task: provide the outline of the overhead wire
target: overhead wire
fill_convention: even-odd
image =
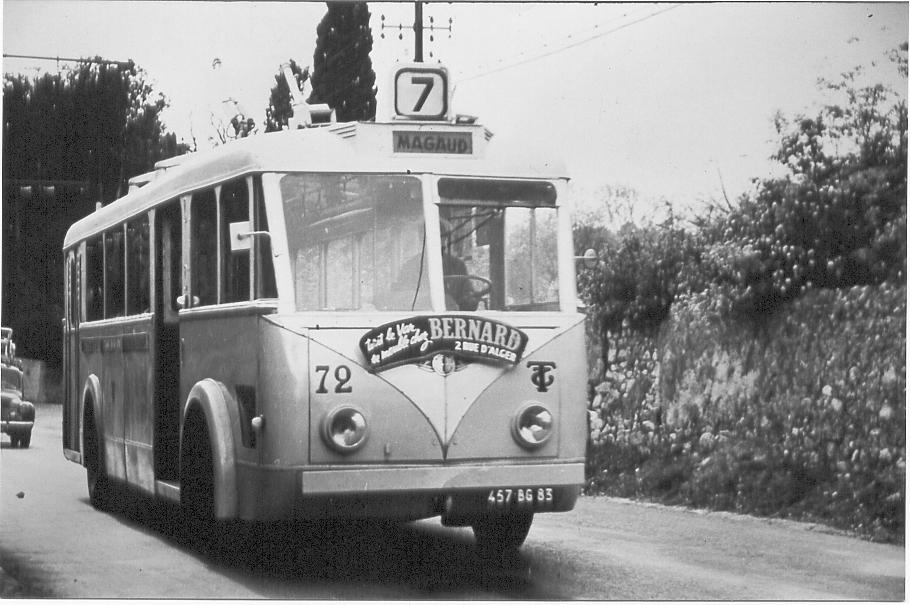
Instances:
[[[593,41],[634,25],[638,24],[672,10],[682,5],[675,4],[653,13],[644,16],[588,37],[565,45],[547,52],[520,60],[482,72],[465,77],[459,78],[459,83],[461,83],[494,74],[509,69],[537,61]]]
[[[523,59],[527,55],[532,52],[542,51],[546,49],[555,42],[564,38],[571,39],[582,34],[587,34],[592,31],[604,31],[599,28],[613,25],[616,22],[620,21],[629,17],[629,13],[623,13],[621,17],[611,18],[601,23],[596,24],[592,27],[588,27],[558,36],[558,40],[551,40],[542,44],[539,48],[525,49],[511,56],[505,57],[501,57],[496,61],[497,66],[503,64]],[[475,65],[475,71],[480,71],[489,65]],[[632,14],[636,16],[644,10],[637,13]]]

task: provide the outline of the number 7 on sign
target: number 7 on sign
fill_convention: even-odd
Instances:
[[[420,112],[424,105],[424,104],[432,89],[434,84],[434,80],[432,77],[422,76],[421,77],[415,76],[411,78],[411,83],[417,85],[424,85],[424,90],[420,95],[413,109],[415,113]]]
[[[435,120],[446,119],[448,110],[447,72],[443,67],[431,68],[421,65],[415,66],[404,66],[396,70],[394,79],[395,109],[395,114],[402,117]]]

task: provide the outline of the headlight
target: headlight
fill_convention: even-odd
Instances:
[[[544,444],[551,437],[553,430],[553,416],[547,408],[538,403],[530,403],[518,410],[513,423],[513,436],[518,444],[527,449],[535,449]]]
[[[350,453],[360,448],[366,441],[368,434],[368,428],[364,415],[354,407],[342,407],[334,410],[325,417],[322,426],[322,437],[328,446],[338,452],[343,454]]]

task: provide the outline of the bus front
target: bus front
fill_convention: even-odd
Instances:
[[[276,254],[276,274],[291,276],[282,286],[282,313],[263,316],[260,373],[262,392],[260,458],[295,473],[278,488],[295,490],[296,513],[307,517],[350,516],[417,518],[440,515],[446,524],[474,526],[480,540],[497,541],[501,535],[524,535],[535,512],[570,510],[583,480],[585,429],[585,369],[583,316],[577,313],[570,225],[557,196],[562,183],[546,180],[454,177],[420,174],[289,173],[276,176],[281,197],[283,239],[272,230]],[[282,507],[283,498],[256,497],[255,507]]]
[[[239,492],[256,494],[239,502],[242,518],[318,517],[362,517],[412,519],[440,516],[446,525],[472,525],[480,547],[500,550],[520,545],[536,513],[571,510],[583,483],[586,422],[583,314],[578,314],[570,215],[564,203],[565,178],[490,170],[483,161],[462,162],[458,141],[483,131],[448,123],[435,125],[405,149],[391,149],[408,157],[400,169],[266,173],[263,180],[279,296],[279,313],[262,316],[256,425],[259,466],[238,467]],[[413,124],[357,124],[362,141],[395,140],[395,132],[415,132]],[[433,147],[426,157],[413,147]]]

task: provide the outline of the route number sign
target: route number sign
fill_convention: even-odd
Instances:
[[[443,67],[432,68],[420,66],[407,66],[397,70],[394,75],[395,109],[396,116],[419,119],[445,119],[448,111],[448,80],[446,71]]]

